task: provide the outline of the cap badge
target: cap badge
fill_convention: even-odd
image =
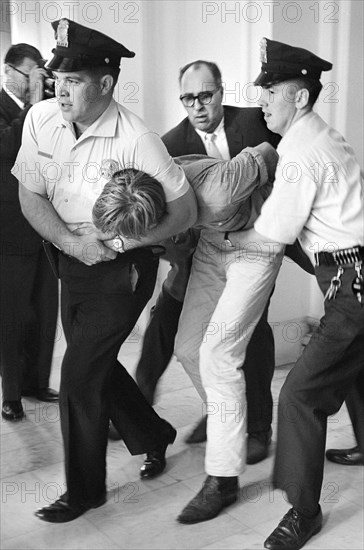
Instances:
[[[267,63],[267,42],[265,38],[262,38],[260,42],[260,59],[261,63]]]
[[[303,75],[307,75],[308,72],[307,69],[302,69],[301,72]]]
[[[107,64],[111,61],[110,60],[107,56],[105,59],[105,63]]]
[[[67,19],[61,19],[59,22],[57,29],[56,38],[57,36],[57,46],[66,47],[70,46],[69,45],[68,40],[68,35],[69,23]]]

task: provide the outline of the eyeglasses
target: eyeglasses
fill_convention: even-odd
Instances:
[[[17,72],[21,74],[27,78],[28,80],[29,78],[29,74],[27,74],[22,71],[14,66],[10,64],[7,65],[9,66]]]
[[[179,98],[182,102],[185,107],[193,107],[195,103],[196,99],[198,99],[199,103],[203,105],[207,105],[207,104],[211,103],[212,99],[216,92],[220,90],[220,88],[218,88],[212,91],[203,91],[199,93],[195,96],[193,94],[189,94],[181,95]]]

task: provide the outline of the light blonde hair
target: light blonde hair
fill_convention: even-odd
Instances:
[[[155,179],[144,172],[131,168],[117,171],[106,185],[94,205],[92,213],[95,226],[103,232],[110,233],[136,239],[146,235],[149,230],[160,222],[166,212],[166,202],[165,195],[162,185]]]

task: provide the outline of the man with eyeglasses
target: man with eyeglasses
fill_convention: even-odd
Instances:
[[[18,196],[18,183],[10,171],[20,147],[24,120],[30,108],[43,99],[43,80],[46,75],[45,71],[39,65],[43,63],[41,53],[31,45],[20,43],[10,47],[5,56],[5,79],[0,95],[0,151],[1,173],[0,196],[0,219],[1,239],[0,243],[1,309],[1,335],[0,339],[2,388],[3,392],[2,417],[10,422],[20,420],[25,416],[21,400],[21,395],[34,397],[42,401],[58,401],[58,393],[48,387],[52,358],[58,308],[58,284],[48,264],[42,245],[42,239],[27,222],[21,212]]]
[[[260,108],[242,108],[222,105],[223,89],[221,72],[215,63],[199,60],[186,65],[180,70],[179,79],[181,95],[180,99],[188,115],[182,122],[165,134],[162,138],[170,154],[174,157],[192,154],[206,154],[212,157],[228,160],[234,157],[246,147],[254,147],[266,140],[276,148],[280,137],[268,130]],[[175,247],[176,256],[151,315],[151,319],[145,333],[142,352],[136,371],[136,378],[140,388],[148,400],[152,403],[158,381],[168,365],[174,351],[174,342],[190,272],[193,253],[199,236],[195,230],[176,237],[180,247]],[[272,331],[267,321],[268,304],[248,347],[244,368],[247,387],[248,425],[247,464],[254,464],[267,457],[271,438],[272,406],[271,385],[274,369],[274,343]],[[191,444],[206,441],[206,415],[201,420],[186,441]],[[203,401],[205,394],[198,375],[198,365],[184,365]],[[297,263],[312,272],[311,263],[302,255]],[[291,248],[292,254],[297,249]]]

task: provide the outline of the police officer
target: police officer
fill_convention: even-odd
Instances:
[[[293,243],[298,236],[303,247],[316,261],[315,275],[325,296],[325,314],[318,329],[287,378],[280,395],[278,417],[278,439],[273,481],[275,486],[285,491],[292,507],[264,544],[270,550],[298,550],[322,527],[322,513],[319,504],[324,465],[327,417],[338,411],[354,383],[360,390],[360,399],[363,404],[364,352],[364,288],[362,270],[364,255],[363,199],[361,170],[353,151],[340,134],[328,126],[312,109],[322,87],[320,80],[321,72],[331,70],[332,64],[307,51],[263,38],[261,45],[262,72],[254,83],[263,88],[259,103],[269,129],[283,136],[278,148],[279,159],[272,193],[263,206],[253,230],[229,235],[230,240],[243,247],[256,242],[259,246],[259,262],[263,261],[265,247],[271,247],[271,262],[286,243]],[[208,476],[201,491],[184,509],[178,519],[183,523],[192,523],[213,517],[237,499],[237,483],[239,472],[239,453],[232,457],[229,451],[243,441],[243,434],[239,434],[239,415],[231,420],[223,411],[232,411],[234,402],[239,403],[239,383],[236,358],[239,342],[234,342],[235,334],[229,335],[227,325],[225,343],[230,343],[230,354],[222,354],[223,348],[218,334],[207,339],[200,349],[200,369],[209,402],[215,404],[208,418],[208,434],[205,463]],[[246,306],[242,327],[248,327],[263,288],[258,286],[259,293],[251,287],[225,297],[224,305],[230,297],[231,307],[245,296]],[[244,272],[244,281],[254,272],[255,265],[247,263]],[[360,446],[364,445],[364,429],[361,425]],[[328,243],[337,243],[331,253],[328,248]],[[223,304],[220,298],[220,318],[223,311]],[[268,262],[266,273],[272,268]],[[261,281],[267,275],[261,272]]]
[[[128,336],[154,289],[158,261],[149,245],[184,230],[194,222],[196,214],[195,198],[182,169],[175,164],[157,135],[146,128],[139,118],[112,99],[122,57],[134,57],[134,53],[107,36],[67,19],[62,19],[51,24],[56,33],[57,44],[48,66],[55,73],[57,102],[46,101],[30,110],[24,127],[23,142],[13,172],[20,181],[20,200],[25,215],[36,230],[59,248],[58,266],[62,291],[62,320],[68,345],[62,365],[60,393],[61,426],[64,443],[67,492],[49,506],[39,510],[36,514],[40,519],[51,522],[67,522],[104,503],[106,498],[106,453],[109,418],[114,423],[132,454],[149,453],[139,475],[147,479],[159,474],[165,467],[165,451],[176,435],[174,428],[155,413],[123,366],[116,360],[121,345]],[[127,243],[128,252],[118,254],[105,246],[93,232],[78,236],[67,229],[66,223],[91,221],[93,203],[112,173],[121,168],[134,165],[160,180],[166,193],[167,213],[160,224],[143,240]]]
[[[303,248],[315,258],[315,276],[324,295],[324,315],[317,330],[294,367],[290,372],[280,393],[278,409],[278,435],[273,480],[274,486],[286,492],[289,501],[293,506],[265,542],[265,548],[272,550],[294,550],[302,547],[322,527],[322,513],[319,503],[323,477],[327,417],[337,412],[355,385],[359,409],[362,415],[364,400],[364,299],[363,266],[364,255],[363,182],[361,170],[352,148],[337,131],[327,125],[312,109],[322,87],[320,80],[321,71],[331,70],[332,64],[303,49],[264,39],[261,45],[262,70],[255,83],[263,88],[260,102],[268,128],[283,136],[278,148],[280,157],[272,194],[267,200],[255,225],[256,234],[274,242],[289,243],[299,236]],[[359,449],[364,452],[364,423],[362,417],[357,434]]]

